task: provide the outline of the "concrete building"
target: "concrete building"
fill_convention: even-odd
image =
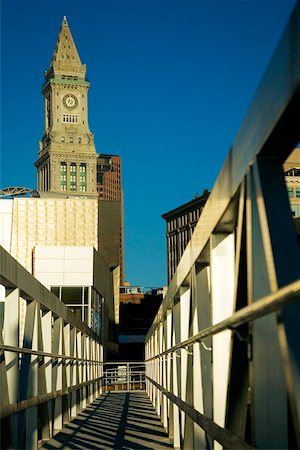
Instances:
[[[168,279],[169,284],[175,272],[181,257],[190,239],[194,229],[209,195],[208,191],[186,203],[162,215],[162,217],[166,222],[167,253]]]
[[[102,336],[108,349],[115,349],[113,342],[116,338],[114,334],[114,323],[118,317],[119,299],[118,288],[119,284],[118,269],[112,271],[105,259],[98,251],[98,200],[90,198],[72,198],[19,198],[0,200],[0,244],[24,267],[74,311],[94,332]],[[20,323],[23,330],[25,321],[25,300],[20,309]]]
[[[82,64],[72,37],[66,18],[64,16],[50,67],[45,73],[45,81],[43,88],[45,121],[44,132],[39,148],[38,159],[35,164],[37,169],[38,191],[35,198],[14,198],[0,200],[0,244],[24,267],[42,283],[51,290],[96,332],[102,336],[109,349],[116,351],[116,338],[114,324],[118,319],[119,311],[120,257],[121,201],[117,200],[107,217],[102,217],[106,212],[106,205],[100,206],[105,200],[99,198],[97,190],[97,155],[93,136],[88,125],[88,109],[87,96],[89,84],[85,77],[87,67]],[[21,330],[24,324],[26,310],[24,301],[20,308]],[[106,230],[110,229],[110,236]],[[105,252],[106,245],[109,250]]]

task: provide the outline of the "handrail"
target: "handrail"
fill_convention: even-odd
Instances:
[[[69,394],[82,388],[98,382],[103,379],[103,376],[97,378],[80,383],[76,385],[53,392],[32,397],[28,399],[20,401],[7,405],[2,406],[0,409],[0,418],[2,419],[7,417],[11,415],[27,409],[31,407],[40,405],[46,402]]]
[[[83,362],[96,363],[101,365],[106,364],[106,363],[96,360],[84,358],[75,357],[71,356],[52,353],[42,351],[34,350],[27,348],[16,347],[2,344],[0,344],[0,351],[6,351],[16,353],[21,353],[34,355],[42,357],[49,357],[49,358],[66,360],[79,361]]]
[[[276,311],[300,299],[300,280],[297,280],[274,293],[270,294],[243,308],[234,313],[232,316],[216,324],[206,328],[194,336],[164,351],[153,357],[146,360],[148,362],[180,349],[188,347],[210,336],[214,335],[227,329],[234,329],[245,323],[253,321],[265,315]]]
[[[209,434],[214,439],[218,442],[225,448],[234,450],[255,449],[255,448],[233,433],[231,431],[221,427],[208,417],[202,414],[187,403],[182,400],[170,392],[163,388],[153,380],[146,375],[147,380],[153,384],[164,395],[182,411],[186,414],[198,425]]]

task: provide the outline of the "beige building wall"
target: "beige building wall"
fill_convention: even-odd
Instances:
[[[56,246],[91,246],[98,250],[98,203],[97,199],[74,198],[65,199],[51,198],[31,198],[27,199],[13,199],[12,218],[11,247],[10,253],[32,274],[32,252],[35,246],[39,245]]]

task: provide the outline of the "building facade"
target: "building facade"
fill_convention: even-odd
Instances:
[[[42,93],[44,97],[44,133],[39,145],[38,159],[35,163],[37,170],[37,189],[41,197],[92,198],[98,199],[97,218],[98,233],[97,248],[105,257],[109,266],[113,270],[120,265],[120,283],[124,281],[124,218],[121,164],[121,157],[116,155],[97,154],[93,134],[89,129],[88,120],[88,91],[90,84],[86,77],[86,65],[81,63],[66,17],[64,17],[49,68],[45,73],[45,82],[42,88]]]
[[[188,243],[208,197],[209,193],[206,192],[201,195],[186,203],[162,215],[162,217],[166,222],[167,255],[168,282],[169,284],[175,272],[181,257]]]
[[[121,201],[114,201],[120,205],[113,210],[107,221],[107,228],[115,227],[115,233],[118,246],[116,259],[112,262],[103,251],[103,221],[99,220],[106,209],[99,206],[106,201],[97,194],[97,155],[93,137],[88,124],[88,106],[87,99],[89,84],[86,78],[86,66],[82,64],[72,37],[66,18],[64,16],[50,67],[45,73],[45,81],[43,88],[45,121],[43,137],[40,142],[38,157],[36,162],[38,191],[34,198],[0,199],[0,243],[16,260],[49,289],[50,289],[99,335],[105,340],[107,349],[116,350],[115,324],[119,306],[120,262],[119,256],[121,219],[120,217]],[[25,300],[20,307],[20,321],[23,331],[26,313]],[[0,302],[5,298],[6,293],[0,285]],[[109,247],[114,247],[114,242],[108,240],[104,243]],[[121,184],[121,174],[119,169],[119,180]]]
[[[107,200],[121,201],[123,196],[122,193],[122,172],[121,157],[117,155],[101,154],[97,156],[97,191],[100,199]]]
[[[105,154],[99,154],[97,160],[97,190],[100,201],[99,207],[100,213],[99,219],[100,233],[101,238],[99,244],[99,249],[106,254],[109,262],[114,267],[117,261],[120,267],[120,284],[124,284],[124,208],[122,184],[122,170],[121,157],[117,155]],[[114,245],[107,245],[110,241]]]
[[[284,164],[284,172],[287,189],[293,217],[298,218],[300,217],[300,148],[295,148]]]
[[[88,121],[88,104],[87,100],[90,83],[86,78],[86,65],[82,64],[70,31],[66,17],[64,17],[53,56],[49,68],[45,73],[45,82],[42,88],[42,93],[44,97],[44,132],[39,145],[38,160],[34,163],[37,169],[38,191],[43,192],[50,192],[56,194],[97,195],[96,183],[96,167],[97,156],[94,141],[94,137],[89,128]]]

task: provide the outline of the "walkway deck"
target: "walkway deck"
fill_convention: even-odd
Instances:
[[[133,449],[162,449],[173,448],[152,405],[145,392],[132,392],[128,393],[105,393],[89,406],[60,432],[52,439],[43,445],[42,449],[52,449],[56,448],[65,449],[85,449],[89,448],[100,449],[128,450]]]

